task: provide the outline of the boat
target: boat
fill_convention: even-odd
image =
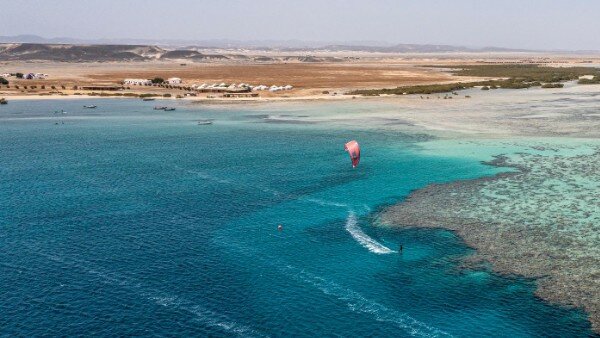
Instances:
[[[154,110],[164,110],[168,108],[165,106],[156,106],[155,105]]]
[[[8,102],[5,98],[1,98],[0,100],[0,104],[7,104]]]
[[[152,98],[143,98],[143,101],[153,101],[156,99]]]
[[[83,106],[84,108],[93,109],[98,107],[95,105],[85,105]]]
[[[173,107],[172,107],[166,107],[165,106],[164,111],[173,111],[177,109]]]
[[[209,120],[200,120],[196,123],[199,125],[209,125],[213,124],[213,122]]]

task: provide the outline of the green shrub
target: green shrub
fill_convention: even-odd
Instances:
[[[542,85],[541,88],[563,88],[564,86],[564,84],[560,83],[546,83]]]
[[[464,83],[459,82],[448,84],[442,84],[407,86],[391,88],[364,90],[357,90],[346,93],[352,95],[361,95],[370,96],[382,94],[392,94],[396,95],[411,94],[449,93],[458,90],[480,86],[485,90],[501,88],[506,89],[521,89],[542,86],[542,82],[546,83],[555,84],[560,82],[578,79],[582,75],[594,74],[596,76],[592,80],[586,79],[579,79],[580,84],[600,83],[600,69],[589,67],[548,67],[528,64],[526,65],[472,65],[456,66],[452,73],[457,76],[498,78],[493,80],[479,81]],[[429,66],[432,67],[442,67],[446,68],[448,66]]]

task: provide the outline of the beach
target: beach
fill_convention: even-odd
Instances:
[[[12,86],[0,86],[0,97],[10,98],[42,96],[49,97],[116,95],[153,95],[160,97],[167,95],[173,99],[178,97],[200,101],[245,101],[270,101],[344,99],[352,99],[352,95],[343,95],[354,90],[389,88],[407,86],[479,81],[487,78],[483,77],[452,75],[448,70],[459,65],[512,64],[534,64],[553,67],[571,67],[592,65],[600,63],[600,58],[594,54],[495,53],[399,54],[362,53],[316,53],[315,58],[338,57],[339,61],[306,62],[284,61],[256,62],[251,54],[241,59],[216,60],[201,62],[192,62],[184,60],[132,62],[134,61],[107,62],[0,61],[0,73],[17,73],[47,74],[47,78],[26,80],[13,77],[8,78]],[[223,97],[222,93],[198,92],[191,86],[205,84],[243,84],[255,86],[264,85],[268,87],[290,85],[294,89],[272,92],[268,90],[256,91],[257,97],[234,98]],[[157,77],[164,79],[179,78],[183,82],[174,86],[163,87],[139,85],[121,85],[125,79],[152,79]],[[276,54],[268,56],[280,60],[287,58],[286,54]],[[103,86],[124,87],[119,90],[101,90]],[[189,97],[184,94],[194,92],[196,96]],[[98,89],[85,89],[86,86],[96,86]]]

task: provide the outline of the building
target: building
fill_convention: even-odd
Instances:
[[[269,88],[265,85],[260,85],[253,87],[252,90],[256,91],[260,91],[268,89]]]
[[[124,79],[123,83],[126,85],[150,85],[152,84],[151,80],[147,79]]]
[[[171,85],[180,84],[182,83],[182,80],[179,78],[177,77],[167,78],[167,83]]]

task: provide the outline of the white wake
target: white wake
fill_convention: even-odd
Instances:
[[[395,252],[370,237],[362,231],[358,225],[357,219],[355,214],[353,211],[349,211],[346,221],[345,229],[347,230],[356,241],[371,252],[378,254],[389,254]]]

